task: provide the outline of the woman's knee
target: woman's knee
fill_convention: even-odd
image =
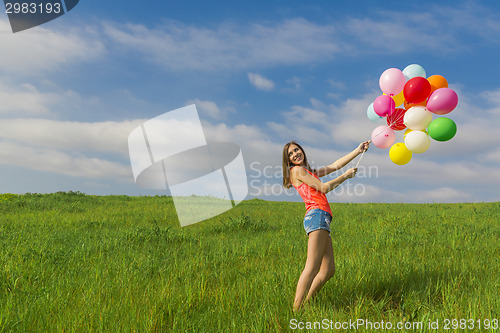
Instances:
[[[303,270],[303,274],[313,277],[317,275],[320,271],[321,267],[320,264],[312,263],[306,263],[306,264]]]
[[[324,270],[321,270],[318,274],[318,278],[325,282],[332,278],[334,276],[335,272],[335,268],[334,267],[332,268],[328,268]]]

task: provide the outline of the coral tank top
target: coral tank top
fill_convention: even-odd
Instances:
[[[303,183],[297,187],[292,184],[299,194],[303,200],[305,204],[306,210],[306,215],[309,210],[314,209],[320,209],[327,212],[332,216],[333,216],[330,206],[328,202],[325,194],[320,191],[314,189],[308,185]],[[304,168],[308,173],[312,175],[316,178],[319,179],[317,175]]]

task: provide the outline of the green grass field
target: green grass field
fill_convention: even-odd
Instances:
[[[291,310],[297,281],[305,263],[307,239],[302,226],[304,203],[247,200],[228,212],[204,222],[180,228],[171,197],[93,196],[70,192],[52,194],[0,195],[0,332],[267,332],[279,332],[327,321],[332,325],[364,320],[373,324],[423,323],[410,331],[452,331],[467,327],[471,332],[490,327],[491,332],[500,318],[500,203],[446,204],[333,204],[332,236],[337,268],[336,274],[300,314],[293,314]],[[437,321],[440,329],[428,329],[429,324]]]

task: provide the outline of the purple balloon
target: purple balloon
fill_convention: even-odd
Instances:
[[[378,97],[374,100],[373,107],[376,114],[382,117],[385,117],[393,113],[395,109],[395,102],[392,97],[391,97],[387,95],[382,95]]]
[[[439,88],[432,93],[429,98],[426,107],[430,111],[439,115],[443,115],[449,113],[454,110],[458,103],[458,97],[455,91],[449,88]]]

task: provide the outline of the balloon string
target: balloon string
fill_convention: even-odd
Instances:
[[[403,113],[399,115],[395,120],[396,122],[404,118],[405,114],[406,113]]]
[[[392,122],[388,123],[388,126],[392,128],[392,126],[397,124],[397,122],[403,118],[404,118],[405,113],[401,113],[403,114],[399,114],[398,117],[394,118]],[[375,137],[379,135],[377,133],[377,135]],[[379,133],[380,134],[383,132]]]
[[[355,167],[356,168],[357,168],[363,156],[366,151],[367,150],[364,150],[361,155]],[[372,140],[368,140],[368,143],[371,143]]]
[[[393,125],[397,124],[397,122],[403,118],[404,118],[405,113],[401,113],[400,115],[387,125],[391,128]],[[373,135],[372,140],[368,141],[370,142],[375,138],[385,132],[382,130],[374,136]],[[364,150],[360,157],[356,165],[356,169],[357,168],[363,156],[365,151]]]
[[[395,119],[396,122],[402,119],[403,118],[404,118],[405,113],[401,113],[403,114],[399,114]]]
[[[365,152],[366,151],[363,151],[355,167],[356,168],[357,168]]]
[[[398,115],[391,124],[392,125],[396,123],[403,118],[404,118],[405,113],[402,113]]]

